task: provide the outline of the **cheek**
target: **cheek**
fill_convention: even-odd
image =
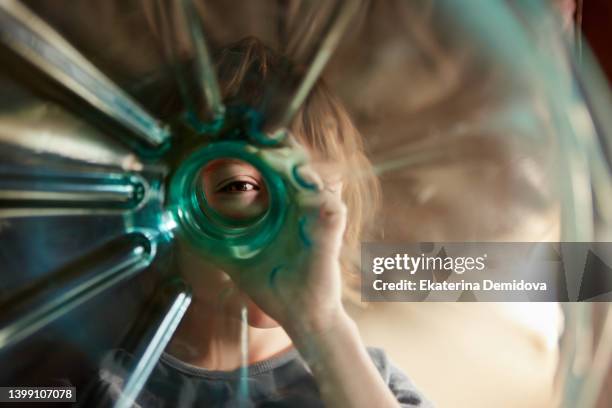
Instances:
[[[268,209],[268,194],[264,191],[250,192],[230,194],[215,194],[210,197],[209,203],[214,210],[224,216],[236,219],[244,219],[253,218],[261,215]]]

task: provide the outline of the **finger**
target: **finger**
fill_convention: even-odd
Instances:
[[[305,148],[298,143],[292,138],[288,138],[288,144],[286,144],[282,147],[270,148],[262,148],[264,149],[255,148],[254,153],[256,154],[262,159],[273,169],[282,174],[285,174],[292,183],[292,184],[296,184],[292,173],[294,173],[297,167],[298,167],[309,161],[309,155]]]
[[[294,180],[302,190],[303,189],[315,191],[320,191],[324,189],[324,183],[322,179],[318,173],[311,164],[305,164],[299,166],[295,168],[292,175]]]
[[[309,225],[307,229],[311,238],[313,249],[328,254],[339,254],[341,247],[347,220],[347,208],[340,198],[331,192],[325,190],[320,193],[321,204],[315,217],[311,217]]]

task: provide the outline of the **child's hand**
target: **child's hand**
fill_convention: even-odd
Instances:
[[[240,270],[227,270],[234,281],[261,309],[287,329],[324,331],[333,324],[338,313],[342,311],[341,298],[341,278],[339,258],[346,221],[346,208],[338,195],[324,189],[317,193],[311,193],[307,203],[303,203],[297,212],[298,216],[291,216],[276,242],[253,261],[253,265]]]
[[[290,331],[323,331],[331,327],[342,310],[341,299],[341,277],[339,260],[346,220],[346,207],[340,198],[340,190],[331,191],[310,165],[298,166],[297,175],[301,182],[296,182],[294,172],[287,167],[284,157],[305,155],[298,145],[293,144],[290,148],[263,150],[262,155],[271,166],[286,175],[294,185],[295,191],[284,225],[276,240],[254,258],[240,264],[228,262],[218,264],[229,275],[239,288],[255,302],[259,308]],[[303,185],[313,185],[313,189],[304,188]]]

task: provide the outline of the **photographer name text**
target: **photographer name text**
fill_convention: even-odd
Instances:
[[[418,256],[411,256],[407,254],[396,254],[390,257],[375,257],[372,261],[372,273],[380,277],[372,281],[372,288],[376,291],[426,291],[430,292],[443,291],[547,291],[547,282],[534,282],[514,279],[509,281],[497,281],[490,279],[479,279],[473,276],[468,279],[463,279],[456,281],[439,281],[433,278],[433,272],[444,272],[467,276],[471,272],[481,272],[486,271],[487,254],[475,257],[452,257],[426,256],[422,254]],[[381,275],[388,271],[402,271],[412,277],[418,272],[432,272],[432,278],[424,279],[401,279],[390,282],[383,279]]]

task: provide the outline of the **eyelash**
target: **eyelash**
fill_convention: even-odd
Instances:
[[[261,189],[256,184],[246,181],[239,180],[237,181],[233,181],[223,186],[216,191],[222,193],[228,193],[232,194],[235,193],[239,193],[251,191],[258,191]],[[236,185],[251,186],[251,188],[244,189],[240,189],[232,190],[231,187]]]

